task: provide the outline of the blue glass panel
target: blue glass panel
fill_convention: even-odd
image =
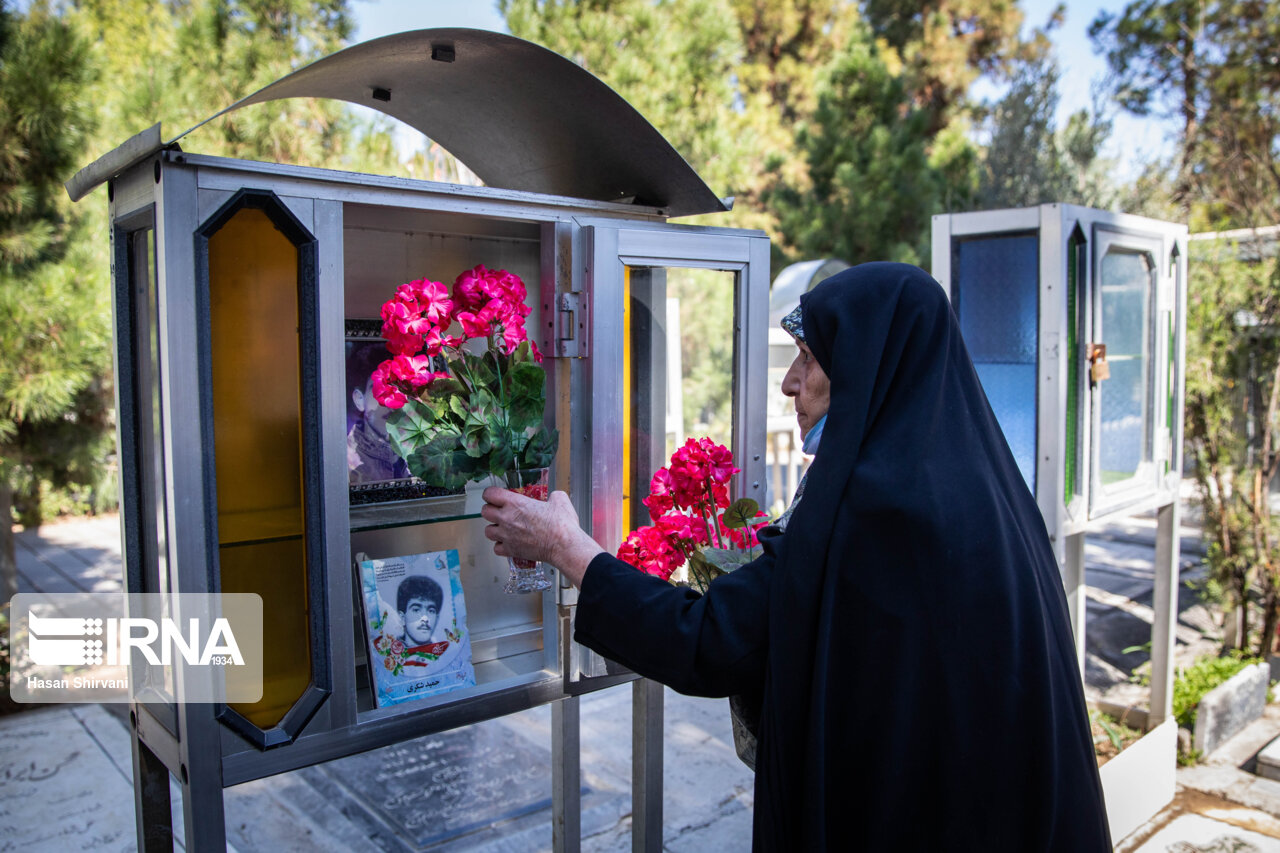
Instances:
[[[963,336],[995,415],[1027,485],[1034,493],[1036,449],[1036,375],[1038,340],[1038,236],[1034,233],[992,236],[956,241],[953,248],[952,297]]]
[[[1004,236],[965,240],[956,244],[953,277],[958,286],[952,288],[966,344],[975,363],[990,362],[1032,364],[1036,362],[1038,318],[1038,239],[1034,235]]]
[[[1018,365],[987,363],[975,365],[980,380],[1020,471],[1029,487],[1033,487],[1035,476],[1036,431],[1035,408],[1035,365]]]
[[[1149,433],[1150,368],[1149,361],[1153,272],[1149,257],[1143,253],[1112,247],[1104,256],[1100,266],[1101,339],[1106,345],[1111,377],[1099,383],[1099,475],[1104,486],[1134,477],[1141,462],[1149,458],[1146,437]]]

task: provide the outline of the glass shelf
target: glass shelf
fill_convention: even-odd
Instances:
[[[302,537],[302,508],[295,506],[259,510],[219,513],[218,518],[219,547],[243,546],[298,539]]]
[[[409,500],[351,506],[349,510],[349,523],[352,531],[378,530],[413,525],[479,518],[479,505],[468,506],[468,494],[458,494]]]

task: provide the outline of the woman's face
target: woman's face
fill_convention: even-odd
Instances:
[[[830,381],[806,345],[798,341],[799,352],[783,379],[781,388],[784,395],[793,398],[802,439],[828,410],[830,401]]]

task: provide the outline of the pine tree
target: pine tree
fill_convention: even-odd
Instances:
[[[607,3],[590,0],[501,0],[500,6],[512,35],[543,45],[575,62],[613,88],[648,120],[692,166],[718,195],[733,195],[745,181],[748,160],[744,118],[736,106],[737,94],[733,81],[742,53],[734,16],[726,0],[619,0]]]
[[[972,147],[956,136],[934,136],[928,110],[914,106],[903,76],[893,72],[869,31],[851,39],[819,84],[817,106],[811,121],[800,126],[796,137],[808,168],[809,187],[781,186],[770,194],[769,201],[780,213],[782,236],[806,257],[835,256],[853,264],[877,259],[920,264],[926,259],[931,215],[943,209],[949,189],[951,204],[962,204],[972,191],[976,164]]]
[[[1019,207],[1057,201],[1094,207],[1109,207],[1116,196],[1107,177],[1109,164],[1100,155],[1110,131],[1110,122],[1099,114],[1099,108],[1074,112],[1060,131],[1056,126],[1060,72],[1051,52],[1018,63],[1007,93],[992,106],[988,121],[989,141],[985,148],[977,202],[983,208]]]
[[[867,24],[890,51],[885,55],[891,66],[901,61],[912,104],[927,115],[929,134],[936,135],[968,108],[968,88],[980,74],[989,73],[1000,75],[1008,71],[1012,60],[1025,55],[1030,46],[1019,38],[1024,15],[1015,0],[928,0],[909,2],[902,0],[864,0],[862,6]]]
[[[43,482],[95,484],[102,474],[104,428],[110,407],[110,320],[101,289],[86,288],[78,266],[83,257],[75,249],[78,223],[61,186],[82,160],[85,141],[92,129],[93,113],[86,98],[94,76],[86,41],[68,24],[53,16],[45,2],[34,2],[26,14],[17,14],[0,2],[0,121],[0,575],[13,593],[16,574],[11,521],[15,502],[25,523],[39,523]]]

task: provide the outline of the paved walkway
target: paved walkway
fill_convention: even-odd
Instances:
[[[0,717],[0,851],[134,850],[130,744],[121,706],[62,705]],[[468,736],[505,744],[538,767],[528,783],[544,793],[533,807],[493,825],[471,826],[423,846],[388,824],[350,782],[346,769],[336,762],[230,788],[225,792],[229,844],[237,851],[521,851],[550,849],[550,709],[541,707],[466,728]],[[1253,776],[1248,765],[1255,752],[1280,733],[1280,709],[1275,708],[1200,766],[1179,771],[1180,792],[1173,804],[1116,846],[1125,853],[1193,853],[1197,851],[1280,851],[1280,784]],[[750,845],[752,776],[734,756],[725,702],[684,697],[667,690],[665,707],[664,848],[671,851],[746,850]],[[1113,646],[1132,631],[1141,643],[1149,638],[1153,522],[1135,518],[1089,537],[1086,556],[1089,597],[1091,691],[1107,693],[1126,683],[1134,652],[1123,656]],[[621,686],[582,698],[583,849],[589,851],[630,850],[630,687]],[[120,589],[120,550],[117,518],[48,525],[17,536],[20,591],[107,591]],[[1182,611],[1179,630],[1180,650],[1185,655],[1215,627],[1191,596]],[[1183,563],[1194,572],[1196,531],[1187,529]],[[424,743],[454,735],[448,732],[419,740]]]

